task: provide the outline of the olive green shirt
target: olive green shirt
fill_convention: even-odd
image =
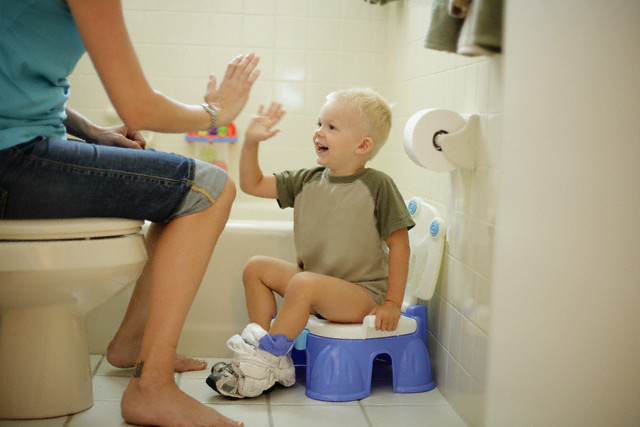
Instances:
[[[278,202],[281,208],[294,207],[294,237],[298,263],[304,270],[336,277],[363,286],[379,305],[383,302],[386,295],[388,276],[388,248],[385,241],[393,232],[401,228],[412,228],[414,224],[401,195],[391,178],[382,172],[368,168],[353,175],[344,177],[333,177],[325,167],[282,172],[276,175]]]

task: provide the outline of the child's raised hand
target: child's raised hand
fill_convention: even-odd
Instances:
[[[265,112],[264,105],[260,105],[258,113],[251,120],[245,134],[245,142],[259,142],[270,138],[279,132],[279,129],[272,129],[273,126],[281,119],[285,112],[280,104],[273,101]]]

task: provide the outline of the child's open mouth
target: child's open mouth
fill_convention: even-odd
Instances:
[[[328,151],[328,147],[323,145],[317,140],[315,140],[316,149],[318,153],[323,153],[327,151]]]

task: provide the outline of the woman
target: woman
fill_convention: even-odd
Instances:
[[[174,371],[205,369],[205,362],[176,355],[176,348],[184,321],[202,279],[215,244],[225,225],[235,193],[235,185],[220,168],[184,157],[145,149],[145,142],[138,130],[180,133],[229,124],[245,106],[251,88],[259,73],[256,69],[258,57],[253,54],[239,56],[232,60],[219,87],[213,75],[209,79],[203,105],[187,105],[174,100],[152,89],[144,76],[126,29],[120,0],[87,1],[79,0],[3,0],[0,10],[0,161],[0,218],[55,218],[96,216],[147,219],[155,222],[147,236],[149,260],[136,286],[122,324],[108,348],[107,359],[117,367],[136,367],[123,396],[121,405],[123,418],[132,424],[175,425],[237,425],[213,409],[201,404],[178,389],[173,376]],[[69,90],[68,76],[86,49],[112,103],[125,125],[111,128],[100,128],[66,106]],[[67,140],[66,133],[85,141]]]

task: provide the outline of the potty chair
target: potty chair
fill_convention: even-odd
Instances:
[[[311,398],[324,401],[349,401],[369,397],[374,359],[381,358],[391,361],[394,392],[405,393],[429,391],[435,387],[427,347],[427,306],[417,304],[418,299],[429,300],[433,294],[440,268],[446,231],[445,221],[439,216],[435,208],[419,198],[412,198],[406,205],[416,224],[409,232],[409,238],[411,251],[408,276],[400,321],[396,330],[391,332],[375,330],[375,315],[366,316],[362,324],[338,324],[311,315],[304,331],[296,340],[292,354],[294,362],[299,365],[306,362],[306,395]]]

